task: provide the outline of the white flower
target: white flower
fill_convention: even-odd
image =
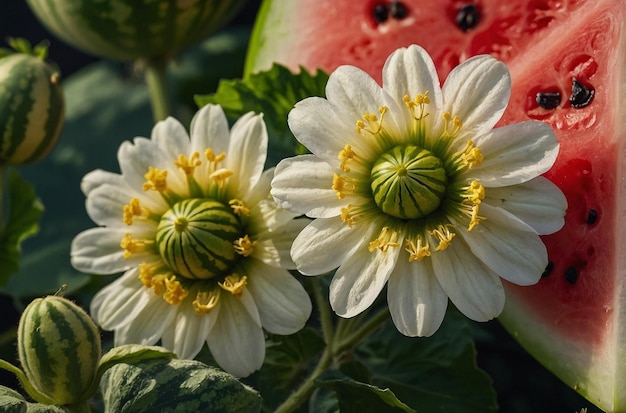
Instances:
[[[98,274],[126,273],[96,294],[91,305],[91,314],[103,329],[115,331],[115,344],[136,343],[150,345],[159,341],[182,358],[194,358],[206,342],[215,360],[227,371],[237,376],[246,376],[261,366],[265,355],[263,328],[274,334],[292,334],[303,327],[311,312],[311,302],[303,287],[287,270],[295,268],[288,252],[294,237],[308,222],[278,207],[269,194],[273,170],[263,172],[267,147],[267,134],[262,117],[248,113],[237,121],[230,132],[222,107],[209,105],[202,108],[192,119],[190,137],[179,122],[171,118],[157,124],[150,139],[140,137],[122,144],[118,153],[121,175],[100,170],[93,171],[84,178],[82,188],[87,197],[87,212],[98,227],[84,231],[75,238],[72,245],[72,263],[77,270]]]
[[[473,57],[453,70],[441,88],[433,63],[427,53],[417,45],[395,51],[384,65],[382,89],[372,78],[358,68],[344,65],[331,74],[326,89],[327,99],[312,97],[299,102],[289,114],[289,125],[298,140],[313,153],[280,161],[272,183],[272,195],[282,207],[316,218],[296,237],[290,254],[303,274],[318,275],[337,269],[330,286],[330,302],[336,314],[352,318],[370,306],[387,283],[387,301],[395,326],[406,336],[427,336],[433,334],[442,322],[449,298],[470,319],[486,321],[500,314],[505,298],[500,277],[519,285],[536,284],[547,264],[547,253],[539,235],[555,232],[564,224],[566,200],[558,188],[540,175],[550,169],[560,148],[551,129],[544,123],[528,122],[493,129],[508,103],[511,81],[505,65],[488,56]]]

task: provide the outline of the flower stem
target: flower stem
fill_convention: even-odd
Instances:
[[[310,284],[316,304],[318,309],[322,331],[327,347],[333,343],[334,334],[334,325],[329,305],[322,288],[321,279],[318,277],[310,278]]]
[[[171,105],[167,80],[167,71],[168,59],[162,56],[145,60],[145,79],[149,89],[152,109],[154,121],[157,122],[164,119],[171,114]]]
[[[361,341],[387,321],[389,318],[389,312],[388,308],[384,308],[373,316],[363,325],[344,339],[341,340],[335,347],[336,354],[343,352],[357,345]]]
[[[6,179],[6,173],[8,168],[6,164],[0,164],[0,233],[4,226],[4,197],[6,189],[5,185]]]

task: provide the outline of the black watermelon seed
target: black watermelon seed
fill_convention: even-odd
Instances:
[[[388,19],[388,11],[386,5],[379,3],[374,6],[373,13],[374,18],[377,24],[378,23],[382,23]]]
[[[593,99],[595,92],[594,88],[589,88],[582,84],[574,77],[572,80],[572,93],[569,100],[572,107],[577,108],[583,108],[590,104]]]
[[[392,1],[389,6],[389,13],[393,18],[398,19],[402,19],[406,18],[408,14],[408,10],[404,4],[402,2],[398,1]]]
[[[578,278],[578,276],[577,269],[574,267],[570,267],[565,270],[564,276],[567,282],[571,284],[575,284]]]
[[[550,275],[554,268],[554,263],[553,261],[549,261],[544,271],[541,276],[543,278],[549,275]]]
[[[587,224],[591,225],[595,223],[598,217],[598,214],[596,210],[592,209],[591,209],[588,211]]]
[[[536,101],[537,105],[545,109],[554,109],[560,104],[561,100],[561,96],[559,92],[540,92],[536,94]]]
[[[461,30],[465,32],[475,27],[479,22],[481,16],[479,11],[475,4],[470,4],[462,5],[459,9],[456,16],[456,24]]]

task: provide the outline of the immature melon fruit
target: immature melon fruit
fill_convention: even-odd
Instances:
[[[534,356],[570,386],[607,411],[626,411],[626,255],[623,251],[626,244],[626,186],[624,177],[626,125],[626,0],[477,0],[473,1],[443,0],[366,1],[338,0],[266,0],[263,4],[253,35],[246,68],[248,74],[269,67],[274,60],[296,71],[301,65],[309,69],[321,68],[330,72],[342,63],[360,66],[379,81],[384,60],[396,48],[416,43],[424,47],[432,56],[443,81],[453,66],[476,54],[488,53],[508,64],[512,77],[512,98],[500,124],[531,119],[545,121],[553,127],[561,145],[560,154],[554,166],[546,175],[564,191],[569,204],[564,228],[556,234],[544,237],[550,262],[540,282],[533,287],[519,287],[507,284],[507,304],[501,320],[514,337]]]

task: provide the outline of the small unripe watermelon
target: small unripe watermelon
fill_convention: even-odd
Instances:
[[[229,21],[239,9],[245,0],[82,0],[27,0],[27,3],[38,18],[52,33],[73,46],[86,52],[99,56],[120,59],[148,58],[173,53],[212,33]]]
[[[16,165],[35,162],[41,159],[50,152],[58,140],[64,122],[64,100],[58,72],[41,58],[30,54],[22,53],[15,53],[0,59],[0,163]]]
[[[38,391],[60,405],[73,404],[90,398],[89,390],[97,388],[93,385],[101,355],[101,342],[98,330],[92,319],[79,306],[64,298],[57,296],[35,299],[28,305],[21,317],[18,328],[18,356],[27,379]]]

